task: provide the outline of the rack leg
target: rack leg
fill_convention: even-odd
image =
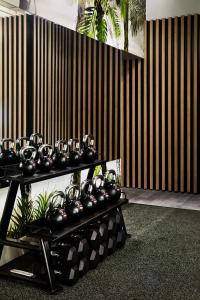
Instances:
[[[6,239],[8,229],[15,201],[16,196],[18,189],[19,183],[12,181],[11,181],[4,208],[0,226],[0,239],[2,240]],[[1,258],[3,249],[4,245],[0,245],[0,260]]]
[[[118,207],[118,211],[122,219],[122,225],[126,235],[128,238],[132,236],[131,235],[127,233],[126,225],[125,224],[123,215],[121,207],[122,206]]]
[[[62,288],[58,287],[60,288],[56,287],[55,280],[55,276],[51,265],[50,256],[49,242],[42,239],[40,239],[41,249],[44,259],[47,275],[48,279],[48,283],[50,290],[51,294],[55,293],[56,292]]]

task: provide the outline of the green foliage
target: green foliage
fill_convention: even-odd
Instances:
[[[146,1],[144,0],[132,0],[130,1],[129,2],[129,22],[130,20],[132,34],[137,34],[138,31],[143,25],[146,18]]]
[[[33,205],[32,198],[31,200],[28,196],[26,197],[18,197],[17,200],[17,207],[18,208],[14,209],[14,212],[11,218],[11,220],[12,222],[8,232],[8,236],[11,238],[13,238],[17,239],[25,235],[26,233],[26,225],[33,220]]]
[[[40,193],[37,197],[36,202],[35,201],[36,207],[35,207],[33,212],[34,216],[34,219],[38,220],[36,219],[44,218],[46,212],[49,207],[50,202],[52,202],[52,198],[54,194],[54,192],[49,193],[45,191],[44,193]]]
[[[108,19],[110,20],[112,28],[112,30],[116,38],[118,38],[121,34],[120,26],[120,22],[116,7],[109,1],[107,0],[94,0],[94,5],[88,7],[84,9],[80,18],[78,21],[77,27],[77,31],[83,34],[93,38],[97,38],[98,40],[102,42],[106,42],[107,41],[108,29]]]
[[[102,169],[101,165],[97,166],[96,165],[94,172],[94,177],[100,174],[102,170]]]

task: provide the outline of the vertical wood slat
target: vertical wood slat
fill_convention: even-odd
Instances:
[[[58,25],[55,25],[55,141],[59,140],[58,139],[58,41],[59,43],[58,36]]]
[[[83,65],[83,85],[82,89],[84,90],[82,90],[83,96],[82,94],[83,109],[82,114],[83,112],[82,127],[82,134],[85,135],[86,133],[86,38],[84,35],[83,40],[83,63],[82,61]]]
[[[184,158],[185,152],[184,154],[185,144],[184,136],[185,132],[185,125],[184,115],[185,111],[184,102],[184,94],[185,90],[184,85],[185,87],[184,78],[184,71],[185,73],[184,66],[184,57],[185,53],[184,52],[185,32],[184,28],[185,24],[184,17],[181,17],[181,59],[181,64],[180,69],[181,67],[180,90],[180,191],[183,192],[184,192],[185,188],[184,187],[184,179],[185,165]]]
[[[25,120],[25,122],[23,122],[23,136],[26,136],[27,134],[27,15],[24,15],[23,20],[24,21],[23,26],[23,45],[24,49],[23,54],[23,120]]]
[[[198,153],[197,152],[198,148],[197,131],[198,122],[197,107],[198,87],[198,15],[195,15],[194,18],[194,54],[193,52],[194,58],[194,68],[193,81],[194,79],[193,87],[194,91],[193,106],[193,178],[193,192],[197,194],[197,157]]]
[[[9,135],[7,136],[11,137],[12,135],[12,130],[13,114],[13,110],[12,103],[13,99],[12,90],[13,83],[12,76],[12,49],[12,40],[13,42],[12,35],[12,20],[13,19],[9,18],[8,23],[9,27],[8,32],[9,30],[9,83],[8,81],[9,89],[9,99],[8,97],[9,103]]]
[[[46,133],[45,136],[44,136],[45,128],[44,130],[45,124],[45,119],[46,115],[44,109],[46,102],[46,82],[45,78],[46,72],[45,68],[46,66],[45,60],[46,58],[46,51],[45,39],[46,33],[44,21],[43,19],[40,19],[41,27],[40,54],[41,52],[41,69],[40,73],[41,79],[41,84],[40,103],[39,102],[40,110],[40,131],[44,137],[44,143],[45,141],[46,143]],[[45,56],[44,54],[45,51]]]
[[[87,64],[88,72],[88,86],[87,84],[88,90],[88,115],[91,116],[91,117],[87,118],[88,120],[88,125],[87,123],[88,128],[87,132],[90,133],[92,133],[91,121],[92,119],[91,108],[91,57],[92,53],[91,46],[91,39],[88,39],[88,51],[87,55],[88,59],[88,66]]]
[[[109,147],[109,160],[112,160],[113,154],[113,125],[112,127],[113,121],[113,98],[112,100],[113,94],[113,58],[113,50],[110,46],[109,51],[110,55],[109,60],[110,64],[109,62],[109,142],[110,140]]]
[[[177,191],[178,191],[179,172],[178,171],[178,161],[179,157],[178,152],[178,19],[179,18],[175,17],[174,24],[174,190]]]
[[[36,46],[36,33],[37,29],[36,24],[36,16],[34,16],[33,23],[33,62],[34,60],[33,67],[33,132],[36,132],[36,101],[37,103],[36,92],[37,88],[36,83],[37,77],[36,56],[37,51]],[[15,32],[14,34],[14,38],[16,36]],[[15,18],[14,21],[15,23]]]
[[[92,82],[93,88],[93,93],[92,97],[93,107],[93,133],[95,141],[96,143],[97,139],[97,111],[96,113],[97,107],[97,90],[96,92],[97,86],[97,55],[96,53],[97,49],[97,45],[96,41],[93,41],[93,67],[92,72],[93,84]]]
[[[22,44],[22,16],[19,16],[18,21],[18,57],[18,115],[19,125],[18,132],[19,136],[22,136],[21,124],[22,116],[22,80],[22,68],[21,70],[22,62],[21,50]]]
[[[81,56],[82,46],[81,39],[81,35],[79,35],[78,38],[78,46],[79,44],[78,53],[78,112],[82,111],[81,110],[81,65],[82,67],[81,60]],[[80,141],[81,133],[81,113],[78,113],[78,138]]]
[[[114,107],[115,124],[115,136],[114,140],[115,140],[114,158],[117,159],[118,157],[118,136],[119,134],[117,129],[118,127],[118,119],[119,103],[118,99],[119,95],[118,90],[118,84],[115,84],[115,92]],[[118,57],[118,50],[115,49],[114,53],[115,53],[115,72],[115,80],[114,78],[115,83],[119,82],[119,74]]]
[[[120,78],[121,76],[120,85],[120,131],[123,135],[124,133],[124,74],[123,64],[120,64]],[[124,159],[124,153],[125,149],[124,148],[125,146],[123,142],[121,140],[120,145],[120,157],[122,158],[121,161],[121,170],[122,176],[121,181],[121,185],[124,186],[124,175],[123,177],[124,171],[124,165],[125,163],[123,157]],[[123,54],[119,55],[122,56],[122,55]],[[120,58],[122,59],[121,56]]]
[[[104,87],[103,91],[104,94],[103,99],[104,111],[103,116],[104,114],[103,123],[104,124],[103,127],[104,127],[103,136],[104,147],[103,148],[104,158],[107,158],[107,138],[108,128],[107,111],[108,100],[107,93],[107,84],[108,76],[107,72],[108,54],[108,47],[105,43],[104,45]]]
[[[63,27],[62,28],[62,49],[61,53],[62,73],[62,129],[61,138],[63,139],[67,138],[65,136],[65,101],[65,76],[64,78],[65,70],[65,47],[64,43],[65,41],[65,37],[64,33],[65,31]],[[76,33],[75,35],[75,41],[76,39]],[[76,135],[76,130],[75,133]],[[73,136],[75,136],[74,134]]]
[[[67,99],[68,106],[68,126],[68,139],[71,138],[71,122],[70,124],[71,116],[71,84],[71,59],[72,55],[71,48],[71,35],[72,35],[71,31],[68,31],[68,43],[67,47],[68,49],[68,57],[69,59],[67,64],[68,72],[67,71],[68,77],[68,96],[67,94],[68,100]],[[84,82],[84,79],[83,80]]]
[[[4,19],[0,18],[0,78],[3,79],[3,56],[2,58],[3,50],[3,39],[2,41],[3,33],[3,20]],[[2,129],[3,121],[2,123],[3,119],[2,113],[3,111],[2,112],[3,98],[3,84],[1,79],[0,81],[0,118],[2,121],[0,123],[0,138],[4,137],[3,136],[3,127]]]
[[[132,64],[132,127],[133,131],[132,136],[132,187],[135,188],[136,186],[136,132],[135,127],[136,129],[136,91],[135,80],[136,72],[135,65],[135,61],[133,61]]]
[[[61,94],[62,96],[61,89],[62,88],[61,73],[62,62],[61,60],[62,56],[61,41],[61,26],[59,26],[58,33],[59,31],[58,40],[59,46],[58,59],[59,63],[58,64],[58,102],[59,100],[58,105],[58,137],[59,141],[62,137],[61,134],[61,132],[62,117],[61,110],[62,101]],[[70,134],[71,132],[71,123],[70,125]]]
[[[129,187],[130,187],[130,149],[130,136],[129,138],[130,130],[130,92],[130,74],[129,61],[127,61],[126,64],[126,76],[125,80],[126,84],[125,86],[126,90],[126,97],[125,101],[126,111],[126,167],[126,186]]]
[[[40,89],[40,85],[41,81],[40,76],[40,44],[40,19],[38,16],[37,21],[37,54],[38,52],[37,61],[37,131],[40,132],[40,98],[41,100],[40,94],[41,90]]]
[[[190,177],[191,171],[191,16],[188,16],[187,21],[187,192],[191,192],[191,175]]]
[[[8,78],[7,77],[7,68],[8,54],[7,49],[8,45],[7,34],[7,18],[4,18],[4,62],[3,60],[4,66],[4,79]],[[7,85],[7,80],[4,80],[4,100],[3,111],[4,129],[4,137],[7,137],[7,100],[8,96]],[[21,70],[21,65],[19,66],[20,70]],[[21,93],[20,95],[20,100],[21,98]],[[21,75],[20,78],[21,80]],[[20,36],[20,33],[19,34]]]
[[[144,189],[147,189],[147,157],[148,153],[147,144],[147,106],[147,33],[147,22],[145,22],[144,29],[144,115],[143,119],[144,125]],[[132,111],[132,114],[134,114],[134,111]],[[132,128],[134,128],[133,126]],[[133,145],[132,146],[133,148]],[[132,168],[133,170],[133,167]]]
[[[43,58],[44,66],[43,70],[44,86],[44,104],[42,100],[41,103],[41,107],[43,107],[43,111],[41,115],[41,119],[43,119],[43,131],[44,139],[45,143],[48,143],[47,130],[47,107],[48,103],[47,94],[47,76],[48,74],[47,69],[48,71],[47,60],[48,51],[47,46],[47,39],[48,35],[47,30],[47,20],[44,20],[43,23],[44,32],[42,44],[44,47],[44,60]],[[43,114],[43,118],[42,116]],[[42,49],[41,50],[42,52]]]
[[[52,92],[51,94],[52,89],[51,84],[52,80],[51,76],[52,72],[51,60],[52,58],[52,44],[51,33],[52,35],[51,28],[52,30],[51,22],[48,22],[47,27],[48,25],[48,38],[47,45],[48,49],[47,47],[48,55],[48,112],[47,116],[48,122],[48,140],[47,138],[48,143],[52,144],[52,137],[51,133],[52,131],[51,126],[52,120],[52,116],[51,111],[52,113]]]
[[[153,32],[153,21],[150,21],[150,189],[153,189],[154,185],[154,179],[153,181],[154,171],[154,136],[153,113],[153,109],[154,105],[153,104],[153,100],[154,96],[153,95],[153,75],[154,77],[153,70],[153,49],[154,51],[153,42],[153,37],[154,39]]]
[[[13,65],[13,102],[14,102],[13,105],[14,114],[13,121],[13,128],[14,132],[13,136],[14,140],[16,140],[18,136],[17,124],[17,103],[17,18],[15,18],[17,17],[13,18]]]
[[[101,132],[102,128],[102,102],[103,104],[102,97],[102,63],[101,59],[102,55],[102,44],[100,43],[98,44],[99,48],[98,66],[98,147],[101,159],[103,157],[102,140]]]
[[[166,175],[165,177],[166,169],[166,152],[165,154],[166,148],[165,150],[166,146],[165,125],[166,119],[165,116],[166,113],[165,108],[166,110],[165,105],[166,100],[165,97],[166,84],[165,68],[165,60],[166,56],[164,55],[165,51],[165,44],[166,32],[166,28],[165,24],[166,22],[164,18],[162,21],[162,105],[162,115],[161,113],[162,121],[162,144],[161,142],[162,148],[162,190],[165,190],[166,186]]]
[[[52,105],[51,109],[52,113],[52,127],[51,131],[52,139],[52,143],[55,144],[55,135],[54,137],[55,132],[54,128],[55,118],[55,109],[54,111],[55,103],[55,26],[53,23],[52,34]]]
[[[156,138],[156,163],[156,190],[159,190],[160,171],[160,161],[159,163],[160,157],[160,137],[159,139],[160,131],[160,119],[159,114],[160,104],[159,106],[160,101],[159,96],[160,88],[159,79],[160,75],[159,68],[159,20],[156,20],[156,62],[156,104]]]
[[[172,117],[171,113],[172,105],[172,80],[171,82],[172,74],[172,18],[169,18],[168,23],[168,69],[168,100],[167,98],[168,104],[168,124],[167,122],[168,130],[168,190],[171,191],[172,191]]]
[[[76,41],[76,34],[74,31],[73,48],[73,135],[75,138],[76,134],[76,123],[78,123],[74,120],[76,120],[76,83],[77,85],[76,78],[76,52],[77,48]]]
[[[142,92],[141,82],[140,78],[143,76],[141,76],[142,68],[142,63],[140,59],[138,62],[138,188],[141,188],[142,186],[142,148],[142,102],[141,104],[142,100],[141,94]]]

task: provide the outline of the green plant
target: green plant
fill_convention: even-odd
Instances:
[[[31,198],[26,196],[24,197],[18,197],[17,200],[17,206],[14,210],[14,212],[11,218],[11,224],[8,232],[8,236],[11,238],[13,238],[17,239],[25,235],[26,233],[26,225],[33,220],[33,203]]]
[[[129,21],[132,35],[137,34],[139,29],[143,26],[146,16],[146,0],[116,0],[116,4],[120,7],[121,16],[123,20],[124,24],[124,51],[128,51],[128,46]]]
[[[44,217],[46,212],[49,207],[50,202],[52,202],[52,198],[54,194],[54,192],[47,193],[49,192],[46,191],[42,193],[40,193],[37,197],[37,198],[35,202],[35,207],[33,212],[34,218],[35,219],[45,218]],[[55,202],[54,204],[56,204]]]
[[[95,177],[96,176],[100,174],[102,170],[102,168],[99,164],[99,166],[96,166],[94,172],[93,176]]]
[[[102,42],[107,42],[108,25],[107,23],[109,18],[112,27],[112,31],[117,39],[121,34],[120,23],[119,17],[116,6],[112,4],[109,0],[94,0],[93,5],[93,6],[86,7],[82,12],[82,13],[79,19],[78,17],[77,31],[83,34],[93,38],[98,38],[96,39]]]

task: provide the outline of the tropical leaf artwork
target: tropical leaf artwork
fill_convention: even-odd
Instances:
[[[116,6],[112,4],[112,1],[102,0],[93,0],[93,6],[90,0],[91,5],[83,9],[82,13],[78,21],[77,27],[77,31],[92,38],[95,38],[101,42],[105,42],[107,41],[108,33],[108,22],[110,22],[112,30],[113,35],[117,38],[120,37],[121,33],[120,22],[120,17],[117,11],[117,10]]]
[[[146,18],[146,0],[100,0],[87,1],[79,0],[79,13],[76,27],[77,31],[89,37],[94,38],[102,42],[106,43],[108,39],[108,34],[112,38],[118,39],[124,33],[124,50],[128,52],[129,44],[129,38],[130,36],[129,31],[131,32],[132,36],[137,35],[139,31],[142,27]]]

